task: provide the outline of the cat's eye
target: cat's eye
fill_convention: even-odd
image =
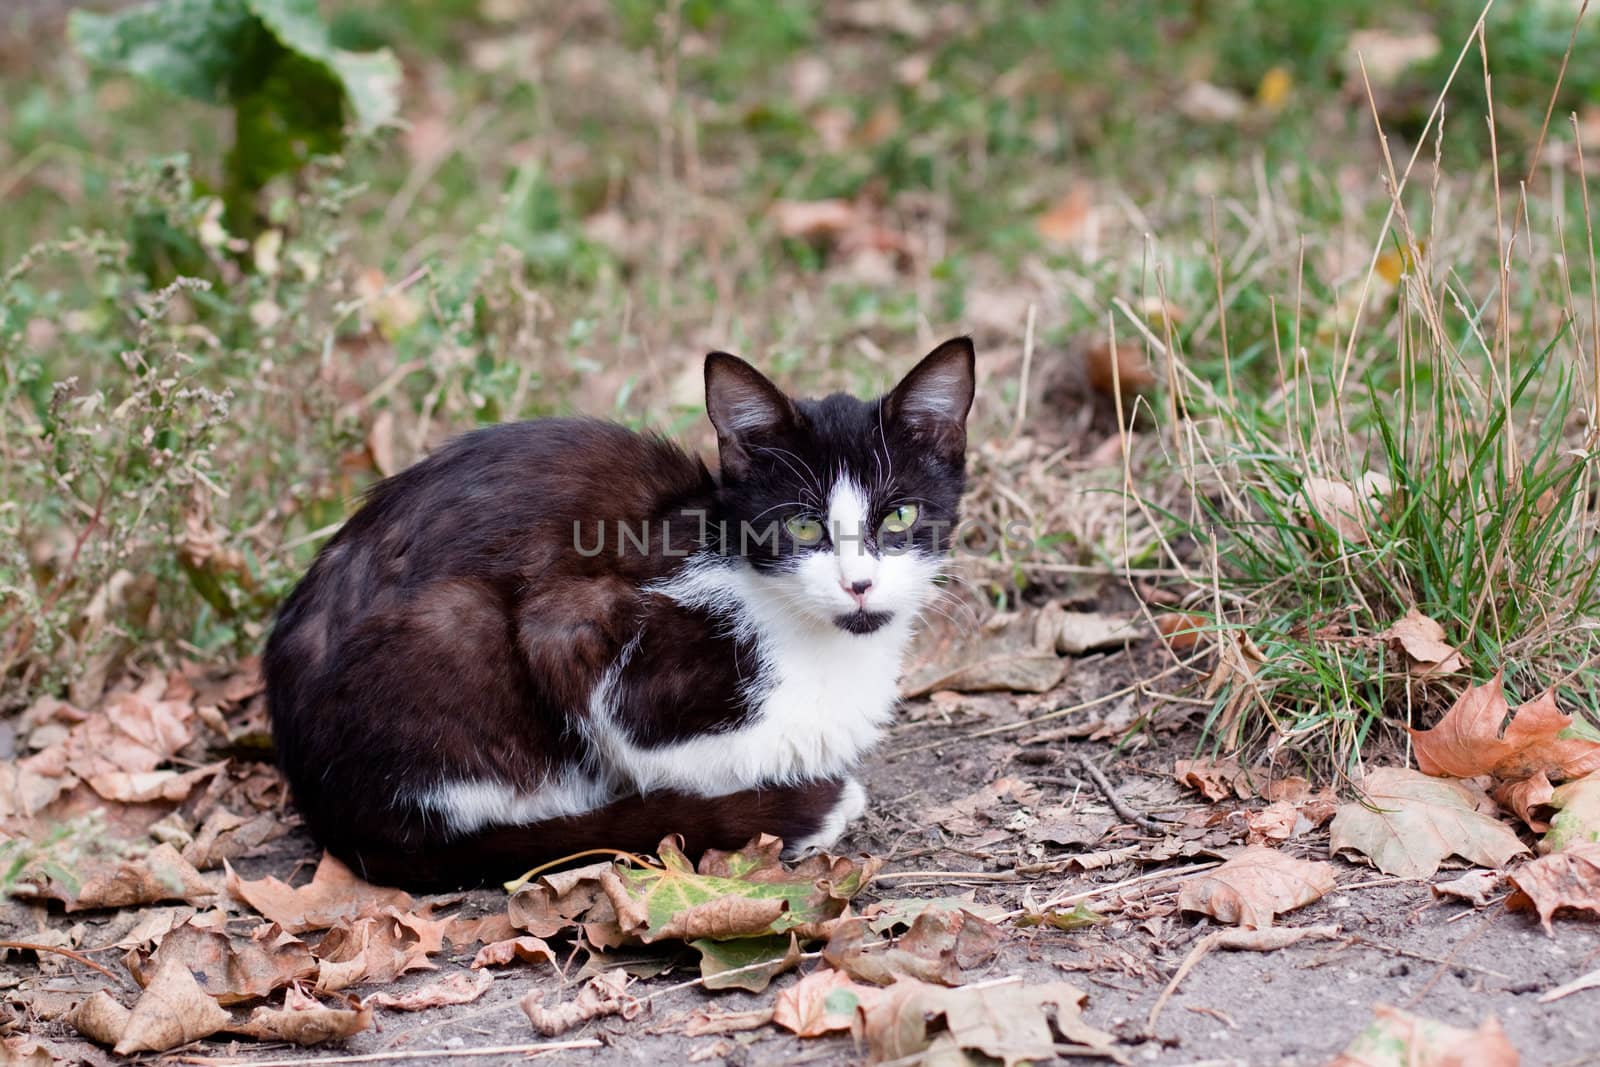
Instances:
[[[798,542],[804,544],[815,544],[822,539],[824,532],[823,525],[814,519],[801,516],[795,516],[786,520],[785,527],[793,538]]]
[[[918,511],[916,505],[906,504],[898,507],[889,513],[882,522],[882,528],[886,533],[898,534],[906,532],[917,521]]]

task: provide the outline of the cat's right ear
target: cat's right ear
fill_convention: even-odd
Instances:
[[[725,476],[742,477],[750,468],[753,448],[763,441],[795,428],[797,415],[792,402],[777,386],[744,360],[725,352],[712,352],[705,358],[706,412],[717,431],[721,466]]]

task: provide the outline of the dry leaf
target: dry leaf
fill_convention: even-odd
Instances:
[[[1464,669],[1465,665],[1458,650],[1447,642],[1444,628],[1435,620],[1413,607],[1405,616],[1379,635],[1381,639],[1389,642],[1406,655],[1421,677],[1455,673]]]
[[[1498,871],[1471,871],[1459,877],[1432,885],[1432,892],[1436,898],[1452,898],[1464,900],[1480,908],[1486,906],[1505,880],[1505,875]]]
[[[1375,1019],[1329,1067],[1517,1067],[1519,1058],[1497,1021],[1491,1017],[1473,1031],[1444,1024],[1380,1004],[1374,1008]]]
[[[1091,186],[1081,182],[1073,185],[1071,189],[1036,220],[1035,227],[1039,234],[1048,240],[1063,243],[1071,242],[1082,235],[1090,218],[1092,205]]]
[[[1556,852],[1565,850],[1577,844],[1600,842],[1600,770],[1553,789],[1547,803],[1557,811],[1550,820],[1549,829],[1540,842],[1540,852]]]
[[[287,931],[296,934],[329,928],[342,921],[389,906],[405,911],[412,907],[411,895],[397,889],[376,887],[361,880],[335,857],[325,851],[310,884],[292,887],[272,876],[256,881],[245,881],[227,866],[227,888],[232,895]]]
[[[318,963],[307,944],[269,923],[248,939],[232,938],[223,930],[203,928],[191,920],[170,930],[153,953],[131,952],[124,962],[141,986],[150,983],[163,966],[173,961],[183,964],[193,975],[202,989],[223,1005],[262,998],[287,985],[317,975]]]
[[[1245,818],[1247,828],[1246,843],[1251,845],[1280,844],[1313,828],[1311,823],[1291,802],[1277,801],[1258,811],[1250,812]]]
[[[362,1008],[379,1008],[403,1011],[416,1011],[439,1007],[469,1003],[481,997],[494,982],[494,976],[486,971],[476,974],[458,973],[438,981],[420,986],[406,993],[394,994],[379,992],[364,998],[361,1003]]]
[[[967,971],[987,965],[997,953],[1001,936],[998,926],[962,910],[931,908],[916,917],[906,933],[893,941],[871,938],[867,919],[848,919],[835,928],[824,950],[824,959],[837,970],[878,985],[886,985],[903,976],[950,986],[961,984]]]
[[[814,1037],[833,1032],[852,1029],[858,1009],[865,1003],[871,1003],[882,994],[875,988],[857,985],[843,972],[830,969],[819,969],[806,976],[797,984],[779,992],[773,1004],[773,1022],[801,1037]]]
[[[265,1041],[284,1041],[303,1046],[315,1045],[331,1040],[343,1040],[371,1027],[374,1013],[366,1006],[329,1007],[311,996],[290,987],[282,1008],[262,1007],[255,1009],[245,1023],[228,1026],[229,1031]]]
[[[1528,850],[1508,827],[1478,810],[1481,796],[1462,783],[1429,776],[1403,768],[1379,768],[1369,772],[1361,786],[1365,801],[1346,804],[1337,811],[1331,827],[1330,852],[1353,852],[1366,857],[1382,872],[1413,880],[1430,877],[1445,858],[1454,854],[1478,865],[1499,868],[1512,858]]]
[[[161,844],[143,857],[123,862],[113,869],[91,873],[78,887],[52,877],[47,884],[30,887],[36,895],[62,900],[68,912],[102,908],[118,908],[176,900],[191,903],[216,896],[216,889],[170,845]]]
[[[162,1052],[208,1036],[228,1026],[231,1018],[199,985],[188,969],[179,961],[173,960],[160,967],[131,1009],[125,1026],[113,1050],[123,1056],[142,1051]]]
[[[515,960],[533,963],[541,961],[555,965],[555,954],[545,941],[537,937],[523,936],[487,944],[477,953],[471,964],[472,969],[503,965]]]
[[[1178,897],[1181,910],[1203,912],[1223,922],[1254,929],[1270,928],[1274,917],[1319,899],[1336,887],[1332,864],[1298,859],[1271,848],[1254,846],[1246,848],[1218,868],[1184,881]]]
[[[1141,616],[1129,613],[1121,614],[1064,611],[1058,608],[1054,611],[1041,611],[1035,623],[1035,645],[1041,649],[1051,649],[1058,654],[1077,655],[1093,651],[1123,647],[1143,640],[1147,635]]]
[[[708,1008],[702,1008],[691,1012],[683,1027],[683,1033],[690,1037],[717,1035],[759,1029],[773,1022],[774,1012],[772,1008],[761,1008],[748,1011],[732,1012]]]
[[[1496,795],[1538,831],[1548,828],[1532,814],[1535,808],[1549,801],[1554,792],[1550,780],[1573,779],[1600,769],[1600,741],[1572,717],[1560,711],[1551,690],[1516,709],[1508,725],[1500,731],[1509,711],[1505,696],[1499,671],[1489,682],[1469,687],[1432,730],[1410,730],[1419,767],[1428,774],[1467,778],[1490,773],[1501,783]]]
[[[1135,396],[1154,387],[1158,380],[1142,346],[1129,342],[1118,342],[1114,353],[1107,340],[1097,339],[1089,344],[1084,353],[1087,381],[1091,388],[1105,396],[1116,397],[1120,391],[1124,404],[1131,404]]]
[[[1600,844],[1577,843],[1565,850],[1540,857],[1510,873],[1508,879],[1516,890],[1506,903],[1513,910],[1535,910],[1547,933],[1553,934],[1552,919],[1561,910],[1583,911],[1600,918]]]
[[[536,989],[528,993],[519,1003],[536,1032],[548,1037],[553,1037],[595,1018],[618,1014],[625,1020],[631,1020],[642,1008],[642,1003],[625,992],[630,979],[627,974],[616,970],[605,972],[590,979],[572,1001],[550,1008],[542,1006],[544,992]]]
[[[1315,517],[1332,529],[1344,541],[1363,545],[1370,541],[1368,526],[1382,510],[1383,504],[1392,492],[1391,482],[1384,474],[1370,470],[1360,477],[1357,487],[1340,480],[1313,476],[1306,478],[1294,501],[1295,508],[1304,518]]]
[[[1193,614],[1179,613],[1167,613],[1156,617],[1156,628],[1172,650],[1181,654],[1193,651],[1204,637],[1204,629],[1209,623],[1205,617]]]
[[[1038,787],[1021,779],[1002,777],[975,791],[955,800],[928,810],[922,815],[923,822],[939,825],[955,835],[972,836],[983,831],[977,817],[984,814],[1008,798],[1020,804],[1028,804],[1038,799],[1039,793]]]
[[[1356,88],[1362,84],[1361,70],[1365,68],[1366,80],[1375,88],[1386,88],[1394,85],[1408,68],[1434,58],[1440,52],[1440,40],[1434,33],[1423,31],[1405,33],[1384,29],[1360,29],[1351,33],[1347,41],[1345,66]]]
[[[330,929],[315,951],[321,962],[316,983],[317,992],[327,993],[365,982],[388,982],[410,971],[437,968],[426,956],[442,949],[439,938],[430,939],[425,932],[420,935],[406,914],[394,908],[385,908],[381,914],[365,916],[352,922],[342,922]]]
[[[1230,795],[1243,799],[1251,799],[1257,795],[1250,781],[1250,773],[1240,766],[1237,758],[1228,757],[1223,759],[1179,759],[1174,762],[1174,777],[1179,784],[1197,789],[1205,798],[1214,802],[1228,799]]]
[[[18,1035],[0,1039],[0,1067],[63,1067],[68,1061],[64,1058],[56,1055],[50,1047],[28,1037]]]
[[[1177,101],[1177,107],[1180,113],[1193,121],[1214,124],[1234,123],[1243,118],[1248,109],[1248,104],[1244,97],[1233,90],[1217,86],[1207,82],[1197,81],[1189,84],[1182,90]]]
[[[66,1020],[85,1038],[108,1047],[116,1045],[126,1030],[131,1013],[128,1008],[112,997],[108,991],[98,990],[76,1007]]]

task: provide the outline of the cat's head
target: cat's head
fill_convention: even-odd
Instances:
[[[909,618],[937,594],[935,580],[950,543],[964,481],[965,423],[974,395],[974,351],[969,338],[946,341],[920,361],[892,391],[870,401],[839,393],[817,400],[791,398],[746,362],[726,353],[711,353],[705,363],[708,413],[719,437],[723,552],[741,557],[776,586],[776,592],[791,611],[860,635],[877,631],[895,618]]]

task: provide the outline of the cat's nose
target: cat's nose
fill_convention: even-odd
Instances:
[[[841,580],[841,586],[847,593],[851,595],[858,605],[864,607],[866,594],[871,588],[873,584],[871,580],[863,580],[847,581]]]

